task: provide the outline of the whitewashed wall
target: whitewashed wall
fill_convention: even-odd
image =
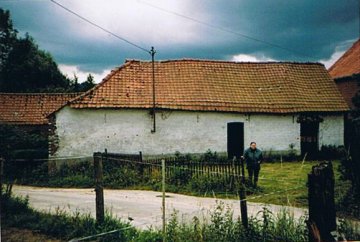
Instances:
[[[155,154],[172,154],[177,151],[184,153],[203,153],[208,149],[219,152],[227,152],[227,122],[244,122],[245,147],[252,141],[257,141],[259,149],[281,151],[288,150],[290,144],[294,144],[296,150],[300,152],[300,126],[296,121],[296,116],[290,115],[241,114],[201,112],[175,111],[165,111],[156,115],[157,127],[156,133],[151,133],[152,125],[152,118],[148,110],[73,109],[66,107],[56,113],[57,134],[59,138],[59,147],[54,156],[90,155],[94,152],[101,151],[107,148],[109,152],[134,153],[141,151],[146,155]],[[343,144],[343,124],[341,116],[331,116],[329,121],[325,116],[325,120],[321,127],[321,143],[326,144]]]
[[[344,116],[342,115],[330,115],[325,117],[323,122],[320,123],[319,128],[319,148],[323,145],[333,145],[337,146],[344,145]]]

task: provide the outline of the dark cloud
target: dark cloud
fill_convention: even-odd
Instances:
[[[174,33],[166,35],[167,29],[160,26],[149,26],[144,23],[144,29],[149,33],[149,37],[128,33],[122,33],[136,43],[148,49],[154,44],[158,52],[156,56],[157,59],[192,58],[213,59],[228,59],[237,54],[261,55],[278,60],[307,61],[317,61],[330,58],[338,46],[346,41],[357,39],[359,35],[359,4],[357,0],[316,0],[289,1],[285,0],[248,0],[244,1],[232,0],[223,1],[219,0],[215,1],[198,0],[186,3],[192,11],[183,14],[221,28],[236,32],[241,35],[233,34],[220,29],[200,24],[138,2],[133,2],[158,18],[163,18],[164,23],[171,18],[177,18],[181,24],[176,23],[174,32],[179,36],[187,34],[191,28],[196,29],[196,37],[176,42],[170,41]],[[91,26],[47,1],[0,1],[0,7],[10,10],[13,18],[15,27],[22,33],[28,32],[37,42],[41,48],[50,52],[60,64],[77,65],[82,71],[99,73],[103,70],[121,65],[125,59],[150,59],[150,55],[107,34]],[[84,35],[81,28],[89,28],[94,34]],[[261,40],[256,41],[241,37],[242,34]],[[260,41],[269,42],[284,48],[277,48]],[[140,19],[129,19],[129,24],[134,21],[143,21]],[[133,32],[140,32],[138,28]]]
[[[220,23],[221,19],[229,19],[235,24],[227,23],[234,31],[246,34],[250,36],[288,48],[304,54],[304,55],[314,57],[313,61],[330,57],[337,45],[343,41],[350,39],[355,39],[359,37],[359,4],[357,0],[340,1],[334,0],[302,1],[272,0],[273,1],[254,0],[249,1],[228,1],[220,13],[225,13],[216,15],[215,21]],[[242,52],[252,46],[251,50],[259,50],[273,58],[278,59],[294,59],[301,60],[306,58],[290,52],[248,40],[244,40],[241,48]],[[216,12],[216,7],[220,5],[220,2],[213,4],[211,11]]]

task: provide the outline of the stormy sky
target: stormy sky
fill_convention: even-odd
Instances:
[[[112,69],[123,64],[125,59],[134,59],[151,60],[151,55],[145,51],[154,46],[157,52],[155,56],[156,60],[189,58],[243,61],[279,61],[322,62],[328,67],[337,59],[359,38],[359,0],[205,0],[54,0],[61,5],[97,25],[111,32],[110,34],[92,25],[49,0],[0,0],[0,8],[10,10],[14,25],[22,37],[27,32],[35,39],[40,48],[51,53],[64,73],[71,78],[75,72],[82,82],[88,73],[92,73],[98,83]],[[140,47],[138,48],[112,35],[113,34]]]

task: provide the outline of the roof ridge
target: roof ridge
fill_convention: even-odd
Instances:
[[[360,38],[358,38],[352,45],[349,49],[344,52],[344,54],[333,63],[328,70],[328,71],[333,79],[339,78],[358,73],[360,73],[359,61],[360,61],[359,55],[360,49]]]
[[[122,65],[111,70],[109,74],[103,78],[101,82],[100,83],[96,85],[92,88],[78,96],[68,101],[68,104],[70,104],[86,96],[90,93],[93,92],[98,89],[102,86],[108,81],[110,80],[112,76],[113,76],[119,71],[129,65],[133,62],[135,61],[133,60],[125,60],[125,63]]]
[[[207,59],[186,58],[183,58],[179,59],[173,59],[159,60],[155,60],[156,63],[180,62],[187,61],[201,62],[220,63],[224,63],[245,64],[294,64],[315,65],[320,65],[324,66],[324,64],[319,62],[311,62],[307,61],[307,62],[287,61],[261,61],[257,62],[245,61],[237,61],[227,60]],[[131,59],[127,59],[126,58],[125,63],[142,62],[147,63],[151,63],[151,60]]]
[[[330,86],[325,83],[332,81],[323,64],[310,62],[301,63],[295,62],[239,62],[222,60],[176,59],[174,60],[165,60],[156,61],[156,78],[158,87],[157,106],[164,108],[191,110],[213,110],[216,102],[225,103],[214,110],[229,111],[234,110],[247,112],[251,110],[241,104],[236,107],[228,106],[228,100],[236,101],[240,98],[251,100],[254,104],[252,111],[269,107],[269,99],[273,104],[274,100],[280,102],[278,106],[271,106],[272,112],[288,112],[289,108],[299,111],[343,111],[348,109],[342,101],[340,94],[334,93],[336,86]],[[121,66],[115,69],[104,78],[102,82],[92,89],[71,101],[70,107],[75,108],[151,108],[151,85],[152,81],[151,68],[151,61],[133,60],[128,60]],[[304,100],[304,105],[295,108],[285,102],[294,102],[293,100]],[[262,85],[280,86],[265,92],[256,88]],[[323,86],[328,93],[334,94],[335,98],[324,98],[328,94],[322,91]],[[193,99],[194,105],[183,107],[187,101]],[[209,101],[207,106],[202,106],[204,102],[198,102],[202,98]],[[339,102],[337,106],[329,107],[329,103],[333,104],[333,99]],[[319,85],[313,87],[312,81],[318,81]],[[232,68],[222,68],[227,66]]]
[[[347,58],[354,50],[356,46],[357,48],[357,45],[360,45],[360,38],[358,38],[358,40],[354,42],[350,48],[334,63],[333,64],[328,70],[330,72],[336,67],[338,63],[339,63],[344,60],[346,56]]]

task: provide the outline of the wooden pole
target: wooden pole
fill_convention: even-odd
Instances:
[[[163,159],[161,160],[162,168],[162,220],[163,240],[165,242],[166,240],[166,216],[165,195],[165,163],[165,159]]]
[[[4,160],[1,156],[0,158],[0,190],[1,188],[0,192],[0,196],[3,196],[3,189],[2,191],[3,185],[3,170]],[[0,215],[2,211],[2,207],[0,202]]]
[[[96,201],[96,219],[97,223],[103,223],[104,221],[104,204],[103,183],[103,172],[102,155],[100,152],[96,152],[93,156],[94,162],[95,183]]]
[[[245,183],[245,175],[244,160],[242,159],[240,159],[241,163],[241,182],[239,191],[240,199],[240,203],[241,215],[242,223],[245,228],[248,228],[248,223],[247,204],[246,200]]]
[[[140,168],[140,172],[141,176],[144,176],[144,166],[143,162],[142,153],[143,152],[139,151],[139,157],[138,161],[140,162],[139,166]]]
[[[3,168],[4,160],[1,156],[0,159],[0,183],[1,193],[2,191],[2,187],[3,181],[2,176],[3,178]]]
[[[321,241],[334,241],[334,237],[330,233],[336,230],[336,213],[335,209],[334,188],[334,177],[333,168],[331,162],[326,161],[312,167],[312,172],[308,176],[308,192],[309,214],[309,219],[308,223],[309,231],[309,241],[317,241],[321,238]],[[317,230],[319,231],[317,233],[313,232]]]

